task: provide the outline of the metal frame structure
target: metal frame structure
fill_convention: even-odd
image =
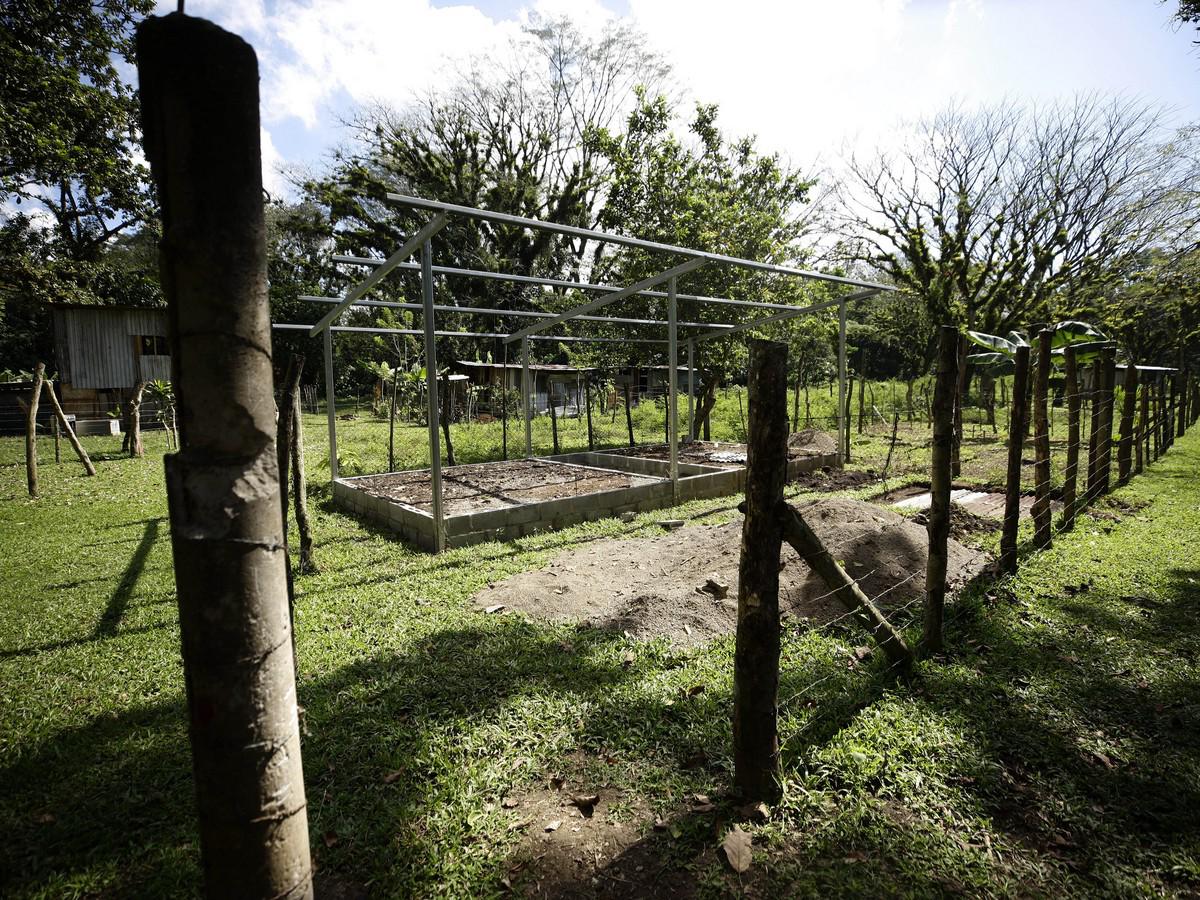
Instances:
[[[530,341],[650,343],[667,345],[670,480],[677,497],[679,479],[678,360],[679,328],[694,330],[686,338],[688,385],[689,440],[695,439],[694,402],[696,344],[834,307],[839,308],[838,405],[839,450],[843,459],[849,438],[845,408],[846,376],[846,304],[891,288],[883,284],[684,248],[595,230],[390,193],[388,200],[412,209],[429,211],[433,216],[387,259],[334,255],[334,262],[373,267],[373,271],[339,297],[302,296],[302,300],[333,305],[314,325],[274,324],[274,329],[305,330],[311,337],[323,336],[331,477],[338,478],[332,339],[335,332],[349,332],[424,336],[432,503],[436,550],[444,550],[446,541],[442,497],[436,338],[441,336],[501,339],[506,345],[520,341],[522,398],[526,457],[532,457],[530,357]],[[630,286],[609,285],[433,265],[432,241],[453,216],[549,232],[682,257],[681,262]],[[859,289],[839,298],[806,307],[678,293],[678,278],[709,265],[726,265],[781,276],[832,283]],[[434,276],[490,279],[520,284],[594,292],[600,295],[560,314],[434,304]],[[422,312],[421,329],[393,329],[335,325],[339,316],[352,306],[381,306]],[[543,333],[573,320],[601,322],[617,326],[667,326],[667,340],[636,337],[625,338],[551,335]],[[438,330],[437,314],[473,314],[534,319],[515,332],[469,332]],[[678,321],[678,300],[750,310],[768,310],[773,314],[733,324]],[[423,301],[418,304],[363,299],[392,270],[419,272]],[[667,320],[592,315],[600,309],[632,296],[667,300]]]

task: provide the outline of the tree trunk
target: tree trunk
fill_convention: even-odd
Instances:
[[[139,381],[135,387],[129,403],[129,446],[128,450],[130,457],[141,458],[145,455],[141,429],[141,407],[147,382]]]
[[[293,426],[291,432],[291,444],[290,448],[292,476],[292,490],[297,528],[299,535],[299,569],[302,574],[311,574],[317,571],[314,555],[312,530],[307,504],[307,498],[301,398],[298,392],[294,399]]]
[[[168,303],[167,321],[180,421],[180,451],[164,458],[206,895],[224,898],[310,898],[312,879],[282,541],[271,368],[271,349],[256,58],[248,44],[203,20],[175,14],[143,21],[137,31],[137,56],[145,147],[162,209],[161,281]]]
[[[1049,428],[1047,410],[1047,396],[1051,363],[1051,347],[1052,331],[1045,329],[1038,334],[1038,354],[1033,395],[1034,406],[1035,486],[1035,498],[1032,510],[1035,531],[1033,542],[1037,549],[1049,548],[1052,542],[1051,525],[1050,490],[1051,468]]]
[[[696,414],[697,423],[702,423],[703,437],[706,441],[710,439],[710,414],[716,403],[716,378],[709,378],[703,385],[703,389],[697,403]]]
[[[839,436],[839,441],[844,441],[845,445],[844,452],[844,462],[851,462],[850,424],[852,420],[851,413],[855,379],[852,377],[847,377],[846,382],[846,388],[845,407],[843,408],[845,436]]]
[[[780,639],[778,594],[782,525],[779,508],[782,503],[787,461],[787,345],[754,339],[750,343],[749,385],[750,403],[745,514],[740,552],[738,610],[735,658],[733,732],[735,763],[734,782],[747,800],[775,803],[781,794],[777,721]]]
[[[90,459],[66,417],[53,390],[53,385],[49,384],[50,389],[46,393],[51,403],[57,424],[61,432],[66,434],[68,442],[76,453],[88,476],[96,476],[96,470]]]
[[[52,418],[52,430],[54,446],[55,464],[61,464],[61,439],[58,418]],[[53,382],[49,383],[49,389],[48,393],[53,394]]]
[[[806,428],[811,427],[811,417],[810,394],[807,378],[805,378],[803,387],[804,393],[805,425]]]
[[[1006,482],[1006,498],[1001,541],[1000,572],[1013,575],[1017,568],[1017,538],[1019,522],[1021,491],[1021,463],[1026,425],[1025,410],[1030,357],[1030,347],[1023,346],[1016,349],[1014,358],[1015,366],[1009,427]]]
[[[914,420],[914,407],[913,403],[914,379],[909,378],[906,383],[906,396],[905,400],[906,406],[906,421],[911,424]]]
[[[960,342],[957,329],[953,326],[940,326],[938,362],[933,405],[931,483],[931,501],[927,522],[928,545],[926,579],[926,599],[923,644],[928,653],[938,653],[943,647],[943,617],[948,559],[947,545],[949,536],[952,452],[954,437],[954,413],[958,379]]]
[[[1118,449],[1118,484],[1125,484],[1129,479],[1132,468],[1133,445],[1135,441],[1134,422],[1138,384],[1138,371],[1135,364],[1131,363],[1125,369],[1123,406],[1119,432],[1120,438]]]
[[[861,435],[864,431],[865,406],[866,392],[866,382],[865,373],[860,373],[859,380],[858,405],[857,432]]]
[[[44,381],[44,363],[38,362],[35,367],[33,384],[27,409],[26,428],[26,453],[27,487],[28,493],[31,498],[38,497],[39,490],[36,424],[36,419]]]
[[[629,383],[624,384],[625,415],[628,433],[628,444],[630,448],[635,446],[634,428],[631,411],[631,391]]]
[[[1068,411],[1068,431],[1067,452],[1062,493],[1064,509],[1061,527],[1065,532],[1071,530],[1075,524],[1077,497],[1078,469],[1081,431],[1080,427],[1081,401],[1079,387],[1078,369],[1075,350],[1069,343],[1064,349],[1065,371],[1065,388]]]
[[[447,373],[442,392],[442,413],[440,417],[445,446],[447,465],[452,467],[456,464],[450,429],[453,406],[453,399],[451,395],[451,382]]]

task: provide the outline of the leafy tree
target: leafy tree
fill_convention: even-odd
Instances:
[[[698,105],[687,128],[692,140],[686,143],[672,133],[673,108],[664,97],[638,91],[639,105],[629,116],[624,134],[598,133],[599,147],[612,164],[612,176],[599,224],[605,229],[663,243],[787,265],[804,258],[800,241],[807,223],[800,213],[814,182],[782,162],[778,156],[759,153],[753,138],[730,140],[717,127],[717,106]],[[716,265],[699,269],[680,280],[680,292],[737,299],[796,303],[829,297],[825,284],[810,285],[756,271]],[[714,406],[716,385],[744,365],[745,342],[716,339],[697,344],[696,366],[706,374],[696,416],[703,421]],[[604,282],[624,284],[640,281],[680,261],[622,247],[598,259],[595,270]],[[601,345],[577,354],[596,364],[624,365],[631,361],[662,362],[661,350],[639,353],[636,345]],[[727,307],[680,300],[679,320],[712,323],[744,320]],[[637,297],[627,302],[629,312],[666,318],[666,302]],[[584,334],[606,333],[591,323],[579,322],[573,326]],[[665,331],[645,331],[646,336],[665,337]],[[563,298],[564,308],[578,298]],[[612,329],[611,336],[620,337],[624,332]]]
[[[133,26],[154,7],[152,0],[108,0],[104,2],[17,0],[0,5],[0,196],[7,211],[0,232],[0,266],[6,274],[0,289],[0,357],[26,368],[51,356],[50,302],[155,304],[161,302],[157,283],[156,230],[149,226],[153,212],[147,172],[137,150],[137,103],[131,87],[123,78],[123,64],[131,63]]]

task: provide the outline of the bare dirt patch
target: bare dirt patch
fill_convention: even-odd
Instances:
[[[742,443],[707,441],[695,441],[679,444],[678,458],[681,462],[730,468],[744,466],[746,462],[747,446]],[[826,433],[813,428],[791,434],[788,441],[788,456],[793,459],[832,454],[837,452],[835,439]],[[613,454],[660,460],[670,460],[670,450],[668,444],[654,444],[627,448],[617,448],[602,452]]]
[[[515,460],[511,461],[447,467],[442,470],[444,511],[449,516],[531,502],[549,500],[634,486],[659,480],[651,477],[540,460]],[[354,485],[365,493],[421,508],[430,508],[432,500],[431,476],[428,469],[408,472],[390,473],[356,479]]]
[[[687,527],[658,537],[600,541],[559,553],[545,568],[515,575],[480,591],[473,599],[482,608],[500,607],[555,621],[571,621],[625,632],[642,640],[663,636],[683,645],[696,644],[736,629],[741,519],[723,525]],[[896,513],[867,502],[834,498],[807,500],[794,504],[837,560],[884,609],[897,608],[924,594],[927,541],[926,528]],[[807,618],[820,625],[845,613],[819,579],[787,544],[781,556],[780,605],[782,614]],[[949,572],[952,590],[980,573],[988,561],[986,553],[949,541]],[[703,590],[708,579],[729,587],[725,597]]]
[[[861,470],[839,469],[831,467],[823,467],[816,471],[798,476],[789,483],[818,492],[830,492],[856,489],[880,480],[879,474],[874,470]]]

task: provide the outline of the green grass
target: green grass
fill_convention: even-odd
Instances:
[[[1018,578],[981,587],[950,608],[946,657],[924,662],[912,686],[888,682],[877,659],[851,664],[847,649],[868,642],[858,630],[785,627],[781,683],[786,797],[767,822],[752,826],[756,861],[739,883],[714,852],[735,809],[729,795],[732,638],[686,652],[609,633],[476,612],[468,598],[488,582],[541,564],[555,552],[601,537],[658,533],[651,514],[627,525],[612,521],[430,557],[331,509],[321,487],[322,420],[307,417],[319,574],[297,578],[297,636],[310,828],[318,866],[385,896],[503,896],[503,878],[527,886],[522,811],[502,808],[503,796],[538,791],[554,773],[603,790],[603,815],[647,829],[647,841],[601,873],[642,882],[635,865],[666,866],[703,896],[943,895],[1141,896],[1200,892],[1200,706],[1197,702],[1200,595],[1200,440],[1196,431],[1046,553],[1026,558]],[[42,499],[26,499],[20,440],[0,440],[0,835],[0,895],[50,897],[195,895],[199,871],[159,434],[151,433],[146,460],[120,459],[118,438],[87,439],[99,459],[97,479],[85,479],[74,462],[42,463]],[[342,431],[374,454],[387,425],[362,415]],[[682,506],[679,515],[710,523],[734,516],[729,499]],[[873,431],[855,465],[871,466],[887,440]],[[715,813],[692,814],[688,798],[698,792],[718,800]],[[420,465],[421,431],[405,438],[405,459]],[[920,475],[920,435],[903,467]],[[649,832],[654,814],[672,823],[664,833]]]

